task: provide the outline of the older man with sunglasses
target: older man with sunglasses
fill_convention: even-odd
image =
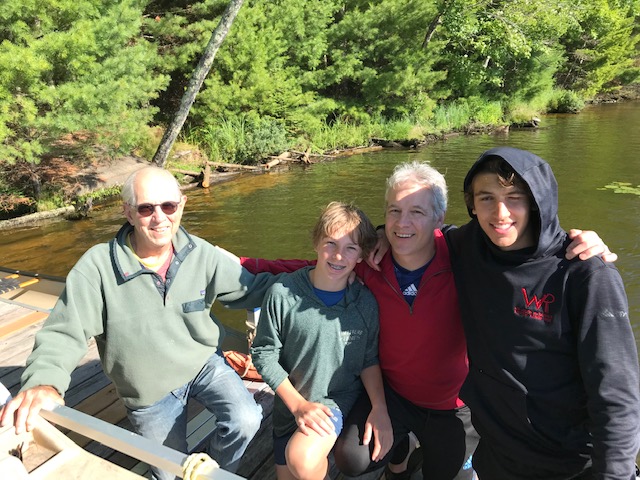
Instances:
[[[194,397],[216,415],[218,428],[211,439],[209,453],[225,470],[234,471],[249,442],[260,426],[262,411],[245,388],[239,376],[226,364],[219,347],[225,332],[210,310],[215,299],[235,308],[258,307],[266,290],[276,278],[271,274],[253,276],[221,249],[188,233],[180,224],[186,199],[173,176],[167,171],[153,167],[146,167],[131,175],[122,188],[123,207],[127,221],[110,242],[94,246],[85,253],[68,275],[65,290],[36,338],[35,346],[22,377],[22,390],[4,407],[0,420],[2,426],[13,423],[17,433],[31,429],[39,410],[52,402],[63,403],[63,395],[70,383],[70,374],[87,351],[87,339],[95,337],[104,371],[114,383],[136,431],[142,435],[181,451],[186,451],[186,406],[188,398]],[[168,479],[174,476],[153,468],[154,478]]]

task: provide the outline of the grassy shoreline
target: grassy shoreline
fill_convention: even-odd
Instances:
[[[393,120],[365,116],[358,119],[340,118],[328,123],[311,124],[300,130],[293,131],[274,119],[251,119],[247,117],[221,121],[206,128],[185,128],[165,167],[169,169],[199,171],[207,161],[244,165],[262,165],[272,157],[288,151],[305,152],[309,154],[337,156],[348,153],[351,149],[381,145],[385,147],[418,147],[442,140],[452,135],[463,134],[491,133],[495,131],[506,131],[511,127],[536,127],[539,121],[538,117],[555,111],[579,113],[585,104],[575,96],[557,90],[554,94],[533,102],[504,105],[499,102],[488,102],[477,99],[466,99],[436,107],[429,118],[423,119],[408,117]],[[61,155],[33,166],[32,176],[37,178],[39,170],[48,172],[48,180],[38,199],[28,195],[29,185],[0,200],[0,219],[10,219],[37,212],[43,212],[86,202],[89,197],[96,203],[105,198],[110,198],[119,193],[119,187],[97,188],[82,184],[79,164],[87,163],[87,157],[78,158]],[[600,96],[590,103],[632,101],[640,99],[640,84],[634,84],[616,92]],[[158,128],[150,129],[148,141],[133,155],[142,159],[151,159],[161,136]],[[12,181],[7,164],[0,171],[0,183],[8,183]],[[93,163],[118,162],[118,158],[94,156]]]

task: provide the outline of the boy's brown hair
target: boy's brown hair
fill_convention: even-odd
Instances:
[[[491,156],[478,167],[474,174],[474,179],[478,174],[489,173],[493,173],[497,175],[499,183],[504,187],[514,186],[526,192],[529,197],[531,207],[535,207],[536,203],[527,184],[517,173],[508,162],[501,157],[497,156]],[[464,192],[464,196],[465,204],[470,212],[474,207],[474,202],[473,179],[468,184]]]
[[[318,246],[322,239],[330,236],[339,231],[346,231],[353,232],[354,239],[362,250],[362,257],[365,258],[373,249],[378,241],[378,237],[375,228],[364,212],[352,204],[334,201],[328,204],[323,210],[312,232],[312,240],[314,246]]]

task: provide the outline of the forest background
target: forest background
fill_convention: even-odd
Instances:
[[[478,130],[489,126],[529,124],[539,114],[550,112],[579,112],[587,101],[640,81],[640,0],[349,0],[245,0],[182,129],[180,140],[198,149],[201,158],[230,163],[254,164],[288,149],[317,152],[370,144],[371,138],[418,142],[443,132]],[[133,155],[150,159],[225,8],[229,0],[3,0],[0,4],[0,216],[52,208],[68,203],[75,193],[64,179],[96,159]]]

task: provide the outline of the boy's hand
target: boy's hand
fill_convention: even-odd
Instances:
[[[573,240],[567,247],[565,257],[569,260],[577,257],[581,260],[585,260],[594,256],[601,256],[604,261],[609,262],[615,262],[618,258],[617,254],[611,252],[607,246],[597,234],[595,231],[585,231],[577,229],[573,229],[568,232],[569,237]]]
[[[392,447],[394,439],[392,425],[386,408],[377,408],[373,407],[367,419],[365,426],[365,431],[363,437],[363,444],[368,446],[373,436],[374,442],[374,447],[372,453],[371,460],[377,462],[382,460]]]
[[[303,434],[308,435],[312,430],[322,437],[329,435],[335,435],[335,427],[330,418],[333,416],[329,407],[319,403],[305,401],[298,405],[296,410],[292,412],[295,418],[299,429]]]
[[[16,434],[20,434],[25,431],[31,431],[35,426],[41,409],[48,409],[57,404],[64,405],[64,400],[57,390],[51,386],[37,386],[21,392],[3,407],[0,417],[0,426],[14,425]]]

